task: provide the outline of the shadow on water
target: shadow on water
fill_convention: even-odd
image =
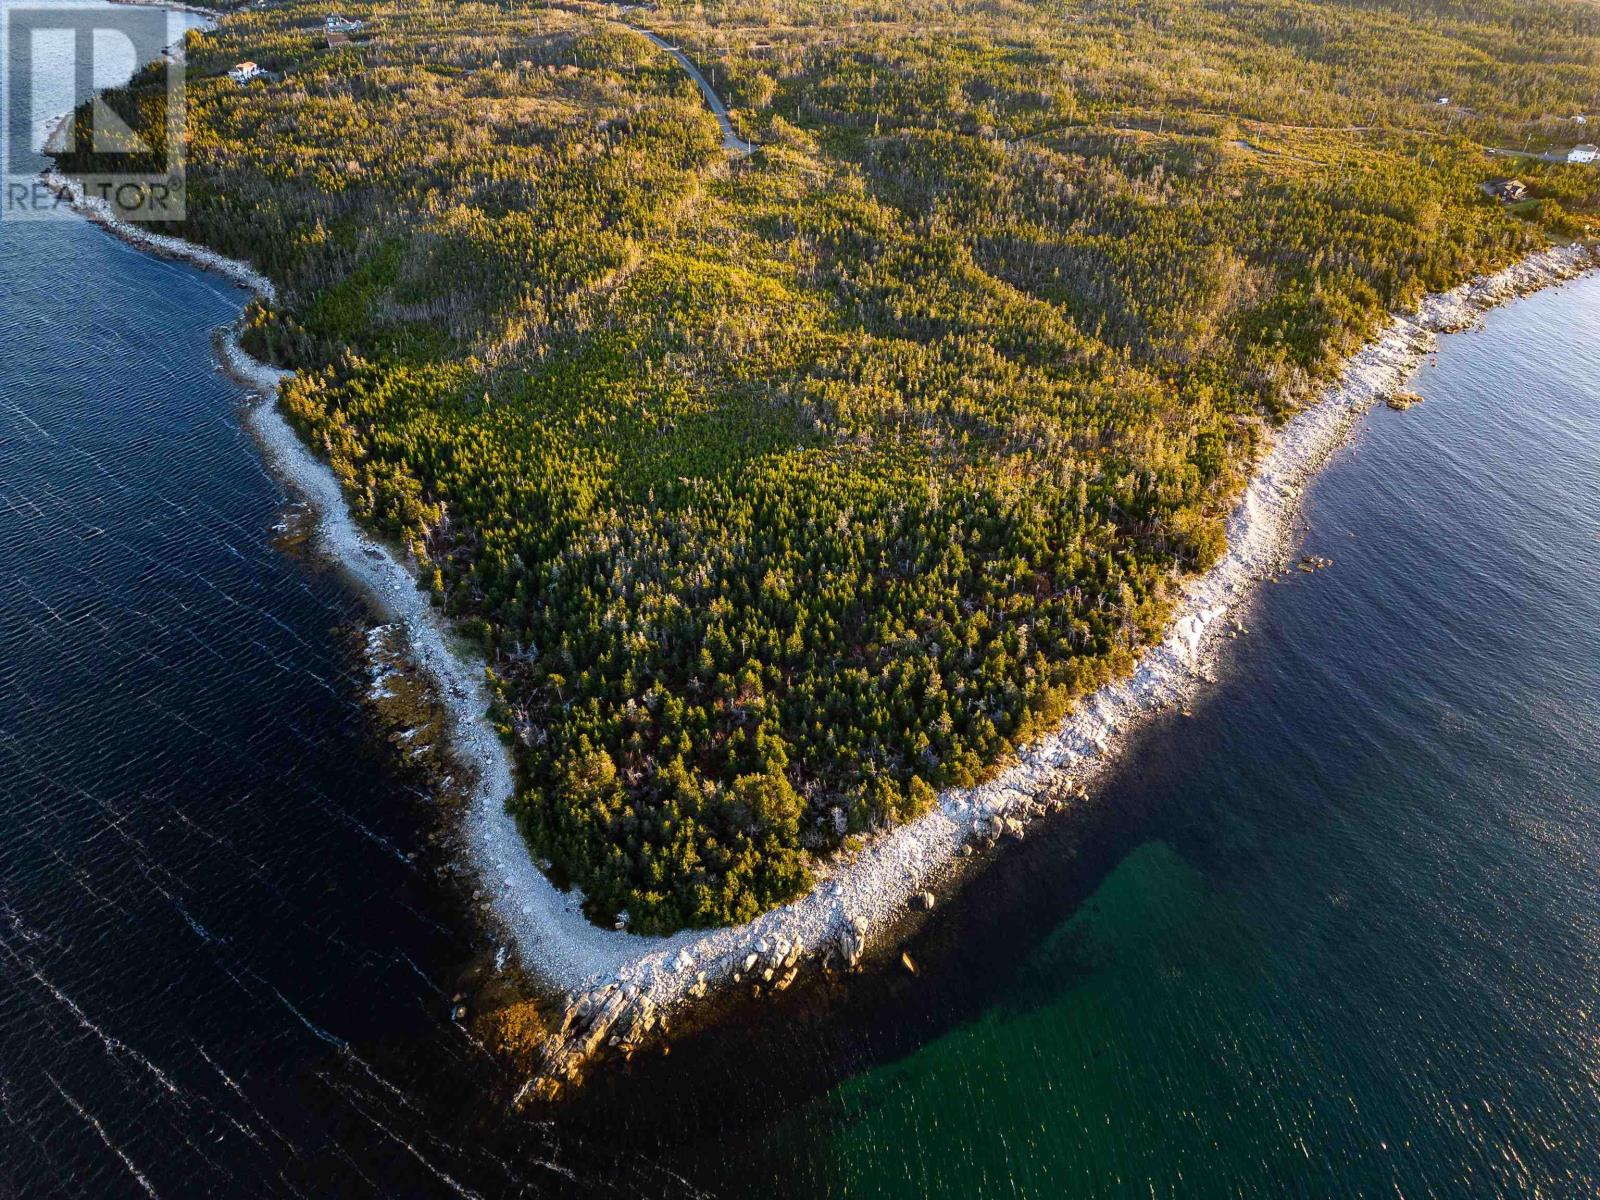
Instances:
[[[749,1001],[734,999],[732,1016],[674,1040],[667,1054],[652,1052],[601,1070],[582,1091],[552,1110],[567,1129],[589,1130],[592,1140],[624,1130],[631,1148],[657,1156],[685,1175],[737,1189],[764,1184],[783,1194],[782,1159],[765,1157],[762,1134],[856,1075],[892,1066],[963,1025],[983,1018],[1008,1020],[1051,1005],[1093,970],[1072,921],[1119,866],[1158,830],[1180,856],[1215,858],[1216,831],[1195,826],[1225,818],[1220,812],[1195,813],[1175,822],[1170,812],[1156,813],[1160,795],[1141,788],[1141,766],[1153,755],[1185,754],[1185,734],[1198,745],[1206,736],[1196,724],[1170,712],[1144,726],[1092,796],[1071,810],[1030,824],[1025,841],[1006,841],[940,896],[934,913],[907,918],[919,926],[887,953],[880,952],[855,973],[825,976],[810,971],[788,994]],[[898,960],[903,949],[915,964],[914,974]]]

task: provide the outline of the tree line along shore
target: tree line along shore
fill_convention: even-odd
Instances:
[[[806,890],[818,859],[929,808],[939,790],[987,778],[1161,634],[1181,581],[1219,557],[1225,517],[1272,427],[1305,404],[1392,311],[1600,224],[1600,170],[1519,159],[1526,200],[1507,206],[1483,190],[1507,168],[1482,147],[1578,141],[1600,96],[1600,9],[1568,3],[1209,2],[802,4],[792,0],[651,7],[461,3],[345,7],[360,29],[330,34],[324,7],[290,0],[246,7],[188,38],[187,219],[167,231],[256,265],[277,287],[248,313],[247,347],[295,374],[280,399],[303,438],[332,465],[358,518],[411,550],[438,605],[485,649],[499,727],[517,756],[515,815],[554,880],[582,887],[592,919],[650,933],[743,921]],[[630,21],[681,47],[724,99],[752,154],[731,156],[694,80]],[[159,81],[147,72],[107,100],[161,151]],[[241,84],[227,74],[242,60],[263,70]]]

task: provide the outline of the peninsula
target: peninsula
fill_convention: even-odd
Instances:
[[[1562,145],[1594,89],[1600,25],[1592,9],[1561,3],[1418,10],[1291,0],[1247,9],[1188,0],[1164,6],[911,3],[892,12],[808,4],[359,6],[359,28],[330,32],[324,9],[294,0],[232,13],[185,45],[191,94],[188,217],[168,235],[261,272],[241,345],[274,368],[280,409],[322,463],[363,530],[401,548],[422,585],[416,629],[446,620],[481,649],[488,706],[516,773],[484,766],[484,796],[508,806],[532,858],[605,935],[547,974],[576,993],[567,1028],[601,1038],[660,972],[674,999],[705,983],[708,962],[771,987],[838,931],[789,937],[777,905],[822,906],[849,889],[852,855],[912,880],[976,829],[1007,828],[986,802],[1032,762],[1059,773],[1115,735],[1106,697],[1175,678],[1135,664],[1154,645],[1192,671],[1203,634],[1275,547],[1294,484],[1358,408],[1401,386],[1428,334],[1507,294],[1583,270],[1600,203],[1593,165],[1526,158],[1515,205],[1491,195],[1499,148]],[[895,842],[884,830],[949,819],[953,806],[970,817],[932,840]],[[138,80],[107,98],[135,128],[149,113]],[[768,913],[771,935],[679,932],[748,923]],[[841,954],[858,955],[865,928],[846,919]],[[500,915],[538,919],[513,887]]]

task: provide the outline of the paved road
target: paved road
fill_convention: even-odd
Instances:
[[[726,106],[694,63],[679,49],[651,31],[630,23],[631,27],[673,56],[685,69],[698,86],[722,129],[724,149],[733,155],[746,155],[752,153],[753,145],[739,137],[733,128]]]

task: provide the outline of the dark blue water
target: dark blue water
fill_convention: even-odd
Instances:
[[[337,576],[270,544],[286,500],[241,424],[238,391],[212,370],[212,328],[237,316],[242,296],[210,276],[137,253],[80,220],[0,225],[0,793],[0,1196],[447,1195],[457,1174],[494,1194],[537,1194],[542,1180],[563,1181],[537,1128],[518,1129],[519,1162],[502,1163],[467,1134],[480,1119],[501,1120],[501,1080],[486,1052],[446,1018],[460,971],[484,948],[427,837],[439,824],[427,798],[391,768],[362,707],[361,608]]]
[[[0,1195],[40,1196],[1062,1196],[1580,1196],[1600,1191],[1600,355],[1600,278],[1546,293],[1491,316],[1485,331],[1452,338],[1418,384],[1428,403],[1403,415],[1380,409],[1308,497],[1306,546],[1336,565],[1269,588],[1196,715],[1153,724],[1092,803],[1047,825],[942,906],[910,947],[922,967],[803,989],[598,1081],[575,1106],[517,1116],[503,1106],[514,1080],[446,1014],[463,968],[489,950],[431,838],[441,817],[382,751],[361,705],[363,609],[335,575],[271,544],[286,498],[241,425],[238,393],[210,369],[210,330],[238,313],[234,290],[72,221],[0,227],[0,915]]]
[[[1402,415],[1380,408],[1309,493],[1304,547],[1336,565],[1268,587],[1215,688],[1188,721],[1174,715],[1148,730],[1089,808],[1057,821],[970,886],[911,951],[924,968],[916,981],[898,972],[862,985],[852,1016],[790,1014],[771,1054],[749,1045],[751,1107],[769,1090],[792,1099],[713,1175],[725,1194],[860,1197],[1250,1196],[1589,1196],[1600,1194],[1600,341],[1600,278],[1590,278],[1491,314],[1485,330],[1450,338],[1416,383],[1428,402]]]

